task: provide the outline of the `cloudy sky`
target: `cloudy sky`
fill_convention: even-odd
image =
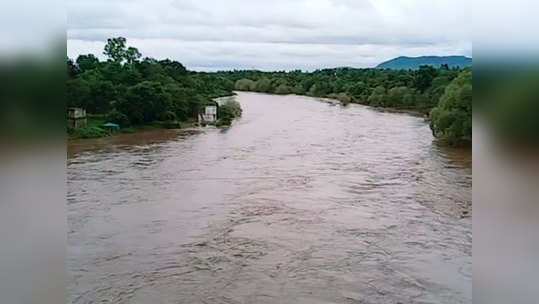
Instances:
[[[92,53],[102,58],[102,51],[107,38],[120,36],[127,37],[129,45],[137,47],[143,55],[160,59],[168,58],[180,61],[190,69],[209,71],[227,69],[289,70],[294,69],[312,70],[318,68],[343,66],[362,67],[371,67],[385,60],[399,56],[442,55],[472,55],[471,10],[468,1],[462,0],[274,0],[268,1],[240,0],[68,0],[68,57],[75,58],[80,54]]]

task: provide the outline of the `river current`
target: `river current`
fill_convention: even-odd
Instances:
[[[235,98],[242,104],[243,116],[227,129],[210,127],[174,130],[152,130],[97,139],[69,141],[68,150],[68,268],[70,279],[67,290],[70,303],[431,303],[472,303],[471,150],[451,149],[437,143],[423,118],[405,113],[395,113],[352,104],[345,107],[329,104],[320,99],[291,95],[281,96],[239,92]]]

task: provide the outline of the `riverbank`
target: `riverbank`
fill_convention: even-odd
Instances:
[[[406,107],[407,108],[390,107],[376,106],[372,105],[367,102],[354,99],[349,96],[347,96],[351,99],[343,99],[342,96],[338,96],[335,94],[330,94],[326,96],[317,97],[306,94],[295,94],[293,93],[289,94],[267,93],[258,92],[252,91],[236,91],[239,92],[245,92],[265,94],[271,95],[282,96],[290,95],[308,97],[325,102],[332,105],[337,105],[346,106],[350,104],[356,104],[368,107],[382,112],[399,113],[406,113],[414,116],[421,117],[428,119],[428,116],[431,109],[417,109]]]
[[[104,115],[89,115],[88,118],[87,127],[73,130],[68,130],[68,140],[98,138],[112,136],[119,134],[132,133],[153,129],[178,129],[191,128],[197,126],[199,122],[193,121],[188,121],[184,122],[176,121],[155,121],[148,124],[140,125],[134,125],[126,127],[121,127],[117,130],[107,130],[102,126],[107,122]]]
[[[391,107],[375,106],[368,103],[369,102],[364,102],[357,100],[352,99],[348,102],[343,102],[343,100],[335,96],[332,97],[328,95],[327,97],[319,97],[317,98],[324,99],[328,99],[337,101],[340,105],[345,106],[349,104],[356,104],[368,107],[382,112],[399,113],[405,113],[410,114],[415,116],[428,118],[428,112],[431,110],[426,111],[425,109],[403,108]],[[308,95],[298,95],[300,96],[314,97]]]
[[[111,130],[103,125],[110,121],[105,114],[89,114],[87,118],[87,127],[76,129],[68,129],[68,140],[82,139],[99,138],[125,133],[133,133],[153,129],[183,129],[209,125],[215,125],[219,127],[225,127],[230,125],[234,119],[241,116],[241,106],[232,98],[237,94],[233,92],[232,94],[223,95],[212,98],[215,103],[219,105],[219,119],[214,122],[199,122],[195,119],[191,119],[186,121],[171,120],[163,121],[154,121],[146,124],[132,125],[125,127],[120,124],[118,130]]]

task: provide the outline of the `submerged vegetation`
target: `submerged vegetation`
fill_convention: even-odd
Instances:
[[[217,126],[224,126],[231,125],[232,121],[236,118],[241,117],[242,113],[241,105],[235,99],[229,99],[224,102],[218,107],[218,116],[219,118],[217,122]]]

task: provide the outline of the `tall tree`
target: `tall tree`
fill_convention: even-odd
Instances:
[[[118,37],[116,38],[109,38],[106,45],[104,50],[104,54],[111,60],[115,62],[120,63],[125,59],[127,51],[126,48],[126,38],[122,37]]]
[[[424,66],[420,66],[419,70],[417,70],[415,77],[415,87],[423,93],[426,89],[430,87],[433,79],[437,76],[438,72],[435,68],[431,66],[423,65]]]
[[[88,71],[96,68],[99,63],[99,59],[97,57],[92,54],[88,54],[86,55],[79,55],[76,61],[78,67],[81,72]]]
[[[142,56],[138,49],[133,47],[130,47],[126,50],[125,54],[125,58],[127,62],[127,64],[131,65],[138,61],[141,57]]]
[[[452,144],[457,144],[463,142],[470,142],[472,134],[472,70],[469,69],[464,71],[448,85],[443,96],[440,99],[439,105],[432,109],[430,126],[435,136],[447,140]]]

